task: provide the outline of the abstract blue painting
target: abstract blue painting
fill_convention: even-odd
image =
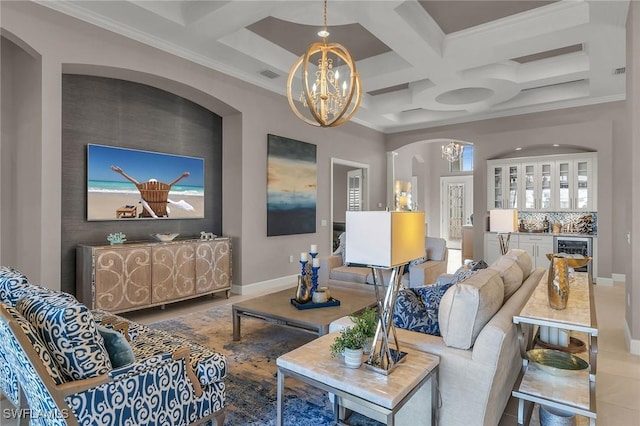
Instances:
[[[317,167],[316,160],[316,145],[279,136],[268,134],[267,176],[267,236],[273,236],[312,233],[316,232]]]

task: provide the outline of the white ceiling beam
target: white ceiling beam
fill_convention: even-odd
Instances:
[[[479,66],[566,46],[581,42],[587,35],[584,30],[589,22],[589,6],[582,2],[559,2],[553,4],[492,22],[448,35],[444,42],[444,60],[456,69],[462,69]]]
[[[273,70],[277,70],[287,76],[291,67],[298,57],[290,52],[244,28],[227,35],[219,40],[219,42],[235,50],[253,58],[266,64]]]

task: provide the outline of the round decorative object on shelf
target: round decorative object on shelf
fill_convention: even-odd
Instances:
[[[313,293],[312,298],[313,303],[323,303],[327,301],[328,300],[327,295],[324,291],[320,290],[318,290]]]
[[[576,418],[575,414],[570,412],[554,408],[540,405],[540,411],[539,409],[540,423],[541,426],[576,426]]]
[[[528,359],[528,360],[538,365],[543,370],[555,376],[568,376],[573,374],[578,371],[587,369],[589,365],[585,360],[567,352],[551,349],[531,349],[525,353]]]

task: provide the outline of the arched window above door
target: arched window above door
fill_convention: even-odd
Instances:
[[[464,148],[462,154],[458,160],[450,163],[449,168],[449,172],[468,172],[473,171],[474,155],[474,146],[471,144],[463,144]]]

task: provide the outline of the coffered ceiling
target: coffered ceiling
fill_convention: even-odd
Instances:
[[[504,1],[328,0],[329,41],[344,44],[356,59],[364,93],[361,106],[353,121],[387,133],[503,116],[619,100],[625,97],[625,28],[629,0],[592,1],[574,0],[552,1]],[[286,104],[286,80],[291,66],[310,44],[320,39],[316,34],[322,24],[322,0],[286,1],[258,0],[198,1],[190,0],[168,1],[62,1],[38,1],[46,6],[233,76],[282,95]]]

